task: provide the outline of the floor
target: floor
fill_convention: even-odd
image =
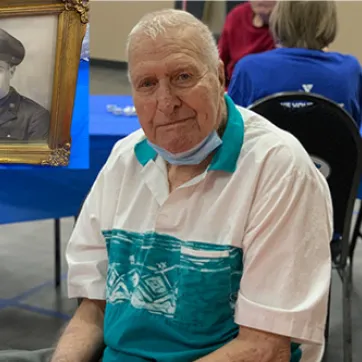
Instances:
[[[67,300],[65,278],[60,290],[55,290],[53,284],[53,223],[50,219],[45,221],[0,226],[0,350],[9,349],[23,349],[30,350],[50,347],[55,344],[65,324],[74,312],[76,307],[76,301]],[[362,344],[358,343],[362,341],[362,243],[357,247],[354,271],[355,282],[353,296],[353,305],[354,361],[360,362],[362,353]],[[328,362],[342,362],[341,284],[335,274],[333,278],[330,339],[328,351]],[[125,72],[102,69],[92,67],[91,74],[91,94],[129,94],[130,90]],[[73,227],[73,219],[62,219],[62,240],[63,252]],[[66,273],[66,266],[63,260],[63,272]]]

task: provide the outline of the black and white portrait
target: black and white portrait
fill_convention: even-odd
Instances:
[[[49,134],[52,89],[55,60],[55,55],[57,24],[56,17],[50,16],[34,16],[32,17],[17,17],[0,20],[0,142],[35,141],[46,141]]]

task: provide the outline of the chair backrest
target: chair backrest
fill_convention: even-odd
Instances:
[[[301,92],[285,92],[272,95],[258,101],[248,108],[263,116],[278,127],[291,133],[299,140],[311,157],[316,165],[327,179],[332,197],[334,213],[334,232],[342,237],[342,240],[348,240],[342,246],[340,263],[345,264],[348,256],[349,242],[349,235],[354,206],[362,171],[362,140],[356,124],[350,115],[338,104],[319,95]]]

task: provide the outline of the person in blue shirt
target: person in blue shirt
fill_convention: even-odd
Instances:
[[[228,89],[228,93],[235,103],[241,106],[246,107],[265,97],[279,92],[292,91],[303,91],[321,95],[341,105],[353,118],[360,127],[362,119],[362,76],[361,65],[354,56],[328,51],[328,47],[335,39],[337,32],[337,13],[335,1],[279,1],[275,7],[270,19],[270,27],[275,40],[279,44],[278,48],[267,52],[246,56],[237,63]]]

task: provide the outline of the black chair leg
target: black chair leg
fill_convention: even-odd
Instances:
[[[357,242],[359,237],[361,237],[362,235],[360,230],[362,225],[362,201],[361,199],[361,204],[359,209],[358,214],[353,232],[350,246],[349,251],[349,256],[351,263],[351,277],[353,283],[353,262],[354,254]]]
[[[330,284],[328,300],[328,305],[326,321],[325,328],[325,346],[324,353],[322,361],[327,361],[327,353],[329,337],[330,321],[330,314],[331,296],[331,286]]]
[[[60,286],[61,282],[61,245],[60,224],[60,219],[54,219],[54,223],[55,249],[55,286],[56,288]]]
[[[326,322],[325,329],[325,345],[327,349],[329,337],[330,321],[330,314],[331,296],[331,287],[330,285],[328,300],[328,306]]]
[[[348,262],[343,272],[343,277],[342,281],[343,285],[343,357],[344,355],[343,362],[352,362],[352,324],[351,301],[351,292],[352,288],[351,271],[351,266]]]

